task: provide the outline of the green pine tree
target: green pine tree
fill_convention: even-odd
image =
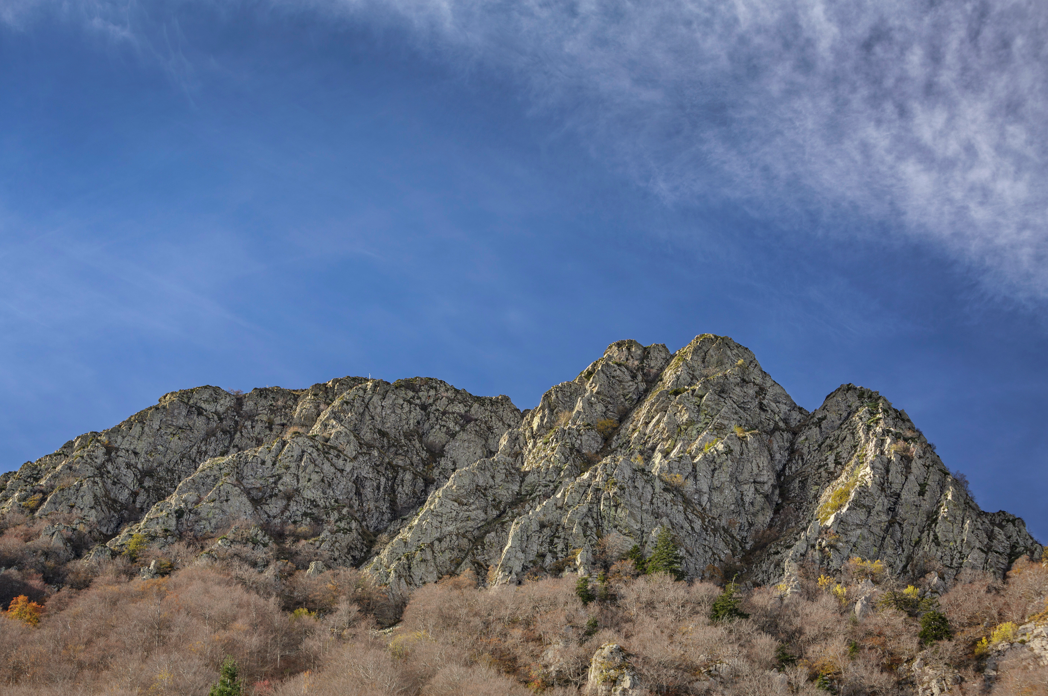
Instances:
[[[920,621],[921,629],[919,635],[921,642],[925,645],[942,640],[949,640],[952,636],[952,631],[947,617],[942,612],[935,610],[930,610],[922,616]]]
[[[724,591],[713,603],[711,607],[710,619],[714,622],[727,621],[748,618],[750,615],[740,610],[740,600],[736,595],[737,588],[734,581],[726,586]]]
[[[682,566],[683,560],[682,556],[671,532],[666,528],[662,528],[658,536],[654,550],[646,563],[647,574],[666,573],[672,576],[677,580],[683,580],[685,576]]]
[[[238,668],[236,662],[231,656],[227,656],[221,668],[219,682],[213,686],[209,692],[209,696],[242,696],[243,692],[243,685],[238,676]]]
[[[632,561],[635,569],[639,574],[646,574],[646,561],[640,549],[639,545],[634,545],[626,554],[625,558]]]
[[[579,577],[576,586],[575,593],[585,606],[596,599],[596,596],[589,583],[589,575],[584,575]]]

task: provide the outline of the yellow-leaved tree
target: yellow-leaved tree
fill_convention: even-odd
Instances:
[[[35,626],[39,623],[43,610],[43,606],[34,602],[30,601],[26,595],[21,595],[14,598],[10,604],[6,616],[11,619],[20,620],[29,625]]]

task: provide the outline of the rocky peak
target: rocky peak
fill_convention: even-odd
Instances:
[[[895,573],[910,574],[938,568],[949,579],[966,567],[1001,572],[1019,555],[1041,551],[1016,517],[981,512],[906,416],[875,392],[848,384],[839,389],[813,414],[802,409],[766,374],[750,351],[726,337],[702,335],[671,356],[662,346],[643,347],[633,342],[615,343],[573,381],[553,387],[520,427],[505,434],[499,453],[455,473],[368,567],[383,581],[413,585],[470,568],[498,583],[565,569],[593,572],[596,559],[615,545],[619,554],[635,543],[649,553],[661,529],[673,532],[684,555],[684,570],[695,577],[744,568],[754,580],[777,581],[788,566],[806,559],[835,569],[852,555],[882,559]]]
[[[753,533],[764,528],[774,511],[778,472],[784,466],[795,429],[807,414],[763,371],[751,352],[727,338],[703,335],[672,356],[662,345],[644,348],[632,342],[613,344],[602,358],[589,366],[575,381],[553,387],[517,432],[508,432],[499,455],[457,472],[369,567],[383,579],[412,585],[469,567],[482,571],[490,567],[496,580],[519,579],[529,572],[589,565],[605,537],[618,538],[621,544],[648,547],[662,527],[673,530],[686,550],[685,565],[694,576],[727,557],[742,556]]]
[[[783,477],[783,505],[773,525],[793,532],[783,535],[784,545],[766,555],[764,577],[769,579],[781,570],[783,557],[793,562],[814,554],[824,565],[835,569],[850,557],[879,558],[897,576],[918,576],[934,569],[950,580],[964,569],[988,570],[1001,576],[1018,556],[1041,553],[1041,548],[1028,534],[1022,520],[1006,513],[985,513],[978,508],[963,481],[954,477],[904,411],[898,410],[877,392],[848,384],[836,389],[806,421],[797,435]]]
[[[752,352],[729,338],[703,334],[673,354],[664,346],[617,341],[573,380],[550,388],[536,407],[522,415],[506,397],[480,398],[435,379],[415,378],[393,382],[350,377],[299,390],[257,389],[244,396],[207,386],[165,395],[160,402],[107,431],[80,436],[55,452],[0,478],[0,512],[22,510],[107,544],[101,552],[120,552],[142,543],[162,545],[184,538],[205,539],[215,553],[242,552],[262,565],[273,559],[276,546],[299,549],[299,560],[366,566],[380,581],[410,587],[469,569],[495,583],[564,572],[591,572],[636,545],[647,555],[663,531],[669,531],[681,549],[683,571],[698,578],[742,571],[751,580],[776,583],[795,564],[808,561],[833,570],[853,556],[881,560],[895,574],[905,576],[934,570],[948,580],[967,568],[1002,573],[1018,556],[1042,553],[1019,519],[1002,512],[983,513],[907,416],[874,391],[847,384],[836,390],[811,414],[799,406],[762,368]]]

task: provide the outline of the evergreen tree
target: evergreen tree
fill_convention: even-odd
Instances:
[[[594,591],[590,588],[588,575],[579,576],[576,586],[575,593],[585,606],[595,600],[596,598]]]
[[[712,622],[731,621],[738,619],[749,618],[748,614],[741,611],[739,607],[740,603],[740,599],[736,596],[737,587],[733,581],[726,586],[724,591],[713,603],[711,609],[710,618]]]
[[[952,631],[948,619],[942,612],[935,610],[931,610],[924,614],[920,619],[921,629],[919,635],[921,642],[926,645],[941,640],[949,640],[952,636]]]
[[[647,574],[666,573],[672,576],[677,580],[683,580],[685,575],[682,569],[682,556],[671,532],[664,527],[659,533],[654,550],[647,560],[646,567]]]
[[[639,574],[646,574],[646,561],[640,549],[639,545],[634,545],[626,554],[625,558],[632,561],[635,569]]]
[[[243,690],[243,684],[238,675],[238,668],[236,662],[231,656],[227,656],[221,668],[219,682],[213,686],[209,692],[209,696],[242,696]]]

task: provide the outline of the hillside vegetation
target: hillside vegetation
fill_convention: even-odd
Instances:
[[[1047,655],[1044,550],[1015,515],[979,509],[962,475],[949,469],[907,414],[875,391],[846,383],[811,413],[797,404],[745,348],[726,337],[703,334],[673,354],[663,345],[618,341],[570,381],[550,387],[535,408],[522,412],[506,397],[478,397],[431,377],[386,381],[350,376],[299,390],[265,388],[245,394],[208,386],[173,393],[108,430],[80,435],[49,455],[0,476],[0,693],[139,694],[351,694],[719,694],[1043,693]]]
[[[236,661],[245,694],[359,696],[567,694],[600,693],[602,676],[589,676],[595,653],[608,644],[620,645],[635,687],[620,694],[929,694],[936,685],[959,694],[1048,694],[1047,639],[1048,565],[1020,560],[1003,581],[982,571],[958,579],[948,592],[935,572],[909,587],[896,582],[880,563],[852,559],[834,577],[802,565],[788,585],[749,588],[676,580],[671,573],[639,574],[633,559],[602,558],[597,576],[532,576],[521,583],[487,586],[470,571],[398,596],[355,569],[300,570],[284,559],[260,571],[234,550],[221,557],[199,556],[200,549],[182,544],[132,560],[129,556],[44,568],[64,584],[58,589],[45,583],[25,542],[33,522],[9,518],[0,543],[0,565],[21,569],[0,572],[0,599],[12,608],[0,622],[0,693],[35,695],[102,694],[207,694],[228,657]],[[28,602],[41,607],[34,622],[18,609]],[[942,617],[938,630],[927,617]]]

